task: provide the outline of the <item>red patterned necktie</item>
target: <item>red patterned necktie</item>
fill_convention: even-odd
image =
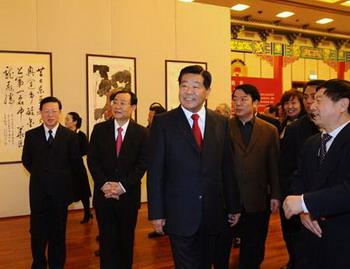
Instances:
[[[118,132],[117,137],[115,142],[116,142],[115,144],[117,156],[119,156],[120,151],[122,144],[122,133],[123,129],[120,127],[118,127],[117,130]]]
[[[197,144],[200,149],[202,149],[203,140],[202,137],[201,130],[200,130],[198,122],[199,116],[198,114],[192,114],[191,118],[193,119],[192,132],[193,134]]]

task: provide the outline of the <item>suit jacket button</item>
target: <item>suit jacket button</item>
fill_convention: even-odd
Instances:
[[[198,195],[200,196],[197,198],[202,199],[202,195]]]

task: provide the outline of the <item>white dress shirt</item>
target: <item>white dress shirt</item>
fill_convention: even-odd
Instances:
[[[202,136],[203,140],[204,138],[205,124],[206,114],[206,110],[204,106],[202,106],[202,107],[198,112],[194,113],[188,110],[182,106],[181,107],[188,121],[191,128],[192,130],[193,123],[193,119],[190,117],[194,114],[198,114],[199,116],[198,123]]]

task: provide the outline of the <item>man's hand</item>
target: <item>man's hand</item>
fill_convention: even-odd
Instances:
[[[283,207],[285,214],[286,218],[289,219],[294,215],[295,215],[299,214],[303,212],[302,203],[302,196],[300,195],[292,195],[290,196],[286,196],[288,197],[284,200]]]
[[[113,198],[119,200],[119,196],[125,193],[121,186],[119,182],[106,182],[102,187],[101,189],[104,193],[105,194],[105,198]]]
[[[239,220],[241,215],[240,213],[235,213],[237,214],[228,214],[228,221],[230,225],[230,227],[232,227],[237,224]]]
[[[271,199],[270,204],[270,209],[272,213],[274,213],[278,212],[278,210],[280,206],[280,201],[277,199]]]
[[[320,238],[322,237],[322,231],[319,225],[317,220],[313,220],[310,214],[306,213],[301,213],[300,216],[301,221],[304,226],[313,233]]]
[[[156,232],[160,234],[164,234],[163,227],[165,224],[166,220],[164,219],[158,219],[154,220],[151,220],[151,225],[152,223],[153,228]]]

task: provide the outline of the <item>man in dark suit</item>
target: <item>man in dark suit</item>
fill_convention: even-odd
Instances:
[[[302,269],[306,268],[310,269],[319,268],[325,269],[338,268],[350,268],[350,260],[348,256],[350,249],[350,149],[350,82],[342,80],[334,79],[326,82],[319,87],[315,96],[315,102],[312,106],[312,117],[317,126],[322,129],[322,133],[314,135],[306,141],[299,160],[297,172],[293,176],[291,191],[296,195],[289,196],[285,199],[283,207],[287,218],[298,214],[303,225],[298,246],[295,250],[295,268]]]
[[[307,139],[313,135],[317,134],[319,131],[318,127],[315,125],[311,118],[312,114],[311,106],[314,102],[314,96],[316,92],[316,88],[326,81],[323,80],[315,80],[307,82],[303,90],[303,102],[306,112],[306,114],[286,127],[284,137],[281,141],[280,167],[279,170],[282,202],[289,193],[290,185],[291,185],[290,178],[292,174],[297,167],[297,160],[301,149]],[[294,235],[300,230],[300,221],[298,217],[294,217],[288,221],[285,217],[283,210],[280,210],[281,225],[283,234],[283,237],[286,244],[289,255],[289,260],[287,264],[280,269],[294,269],[294,242],[296,238]]]
[[[278,162],[279,148],[278,131],[274,126],[255,116],[255,112],[260,98],[260,94],[255,86],[248,84],[244,84],[236,87],[233,96],[233,101],[235,109],[235,117],[229,121],[230,131],[234,147],[234,160],[235,174],[238,181],[241,198],[242,210],[242,214],[239,225],[241,237],[239,269],[258,269],[264,258],[265,244],[268,228],[270,213],[278,212],[280,195],[278,176]]]
[[[179,74],[179,99],[181,104],[178,108],[156,116],[151,127],[149,175],[147,184],[148,194],[149,217],[156,231],[161,232],[165,229],[170,239],[176,269],[207,269],[211,268],[217,235],[221,231],[223,223],[229,220],[232,225],[236,224],[239,218],[239,196],[236,183],[233,176],[232,159],[232,147],[229,136],[227,119],[204,107],[204,103],[210,92],[211,74],[198,65],[184,67]]]
[[[62,107],[61,101],[54,97],[45,97],[40,103],[40,112],[43,123],[42,125],[26,132],[22,157],[23,164],[30,174],[30,208],[31,212],[30,219],[31,246],[33,259],[32,269],[46,269],[48,264],[50,269],[63,269],[66,255],[65,239],[67,212],[67,207],[73,200],[73,178],[76,177],[74,168],[82,165],[82,160],[79,151],[79,146],[76,134],[59,124],[59,119]],[[48,259],[45,254],[46,246],[48,246]]]
[[[90,140],[87,163],[95,184],[94,191],[94,205],[99,226],[100,240],[100,269],[131,269],[133,260],[134,231],[136,226],[138,210],[140,206],[141,180],[146,170],[147,140],[148,134],[147,129],[130,119],[132,114],[136,110],[137,100],[136,96],[133,92],[123,90],[112,94],[110,98],[111,102],[111,107],[114,118],[95,125]]]
[[[277,118],[273,118],[264,114],[257,112],[256,114],[256,118],[257,117],[261,119],[264,120],[269,123],[276,127],[277,130],[281,129],[280,128],[280,122]]]

